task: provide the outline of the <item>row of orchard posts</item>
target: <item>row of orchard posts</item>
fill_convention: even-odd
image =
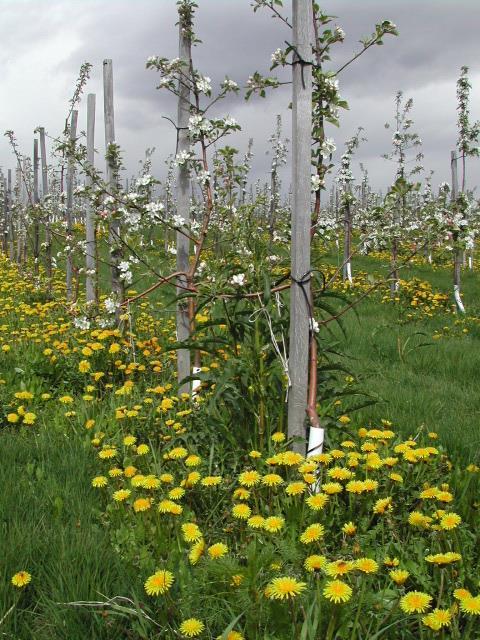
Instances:
[[[307,397],[309,386],[309,359],[314,361],[315,371],[310,368],[310,383],[312,372],[316,381],[316,344],[313,332],[310,251],[312,219],[311,214],[312,62],[313,26],[312,4],[303,0],[292,0],[294,52],[292,68],[293,91],[292,100],[293,116],[291,280],[289,369],[290,383],[288,403],[288,435],[297,439],[295,446],[299,451],[304,448],[301,441],[305,436]],[[33,171],[28,170],[27,161],[18,164],[16,187],[17,206],[13,206],[11,175],[9,170],[7,181],[3,177],[4,227],[4,251],[8,247],[13,259],[13,237],[17,238],[17,262],[25,259],[27,248],[27,211],[33,222],[33,238],[29,238],[37,274],[42,250],[50,291],[53,271],[52,248],[55,231],[51,214],[54,209],[51,199],[53,188],[49,183],[45,128],[39,127],[39,140],[34,140]],[[68,139],[67,152],[62,158],[66,163],[66,197],[64,213],[57,212],[57,218],[65,222],[66,292],[67,301],[76,302],[78,293],[79,268],[74,259],[74,196],[77,167],[75,152],[77,141],[78,111],[73,103],[64,132]],[[115,133],[112,60],[105,60],[103,66],[104,110],[106,161],[106,192],[114,201],[119,188],[118,168],[114,155]],[[85,246],[86,304],[98,304],[98,249],[96,245],[96,220],[93,204],[87,204],[85,214]],[[122,231],[115,213],[115,205],[111,205],[109,220],[109,257],[112,290],[116,303],[116,318],[118,323],[125,298],[124,285],[119,267],[122,257]],[[177,131],[177,154],[189,153],[191,145],[188,132],[190,112],[190,84],[180,81],[178,94]],[[191,273],[191,239],[179,230],[176,239],[177,291],[179,297],[193,286],[187,275]],[[176,213],[189,226],[191,182],[187,163],[177,163]],[[86,186],[92,186],[94,161],[95,123],[95,95],[87,95],[87,151],[84,169]],[[180,342],[188,340],[193,326],[194,305],[185,303],[185,298],[177,303],[177,337]],[[179,56],[187,76],[191,73],[191,25],[186,25],[179,17]],[[191,349],[183,348],[177,351],[179,382],[190,377],[192,372]],[[311,441],[308,449],[321,447],[323,431],[318,424],[311,421]],[[192,383],[184,381],[180,391],[189,391]],[[40,197],[39,180],[41,162],[42,192]],[[28,182],[33,173],[33,190]],[[63,167],[62,172],[60,191],[63,191]]]
[[[52,208],[49,202],[50,190],[45,127],[38,127],[38,138],[34,138],[32,168],[28,158],[21,158],[16,151],[17,163],[15,184],[12,183],[12,170],[8,169],[6,177],[0,172],[2,245],[3,252],[20,265],[25,262],[30,248],[34,263],[34,273],[38,276],[41,257],[44,261],[48,293],[52,290],[53,267],[53,229]],[[74,222],[75,218],[74,202],[75,177],[77,170],[74,153],[77,137],[78,110],[72,109],[67,122],[66,132],[70,144],[67,162],[66,185],[66,204],[64,213],[66,254],[66,301],[75,301],[78,293],[74,288],[75,275],[79,267],[74,264],[73,251]],[[105,60],[103,67],[105,135],[105,144],[107,152],[106,182],[113,195],[118,187],[118,176],[115,166],[108,153],[108,148],[115,142],[112,60]],[[88,203],[85,216],[86,240],[85,263],[87,304],[98,303],[96,220],[94,208]],[[110,257],[112,289],[120,306],[124,298],[123,284],[120,280],[118,266],[121,256],[121,232],[119,223],[113,215],[110,227]],[[95,94],[88,94],[87,99],[87,145],[85,180],[86,186],[91,187],[93,182],[92,174],[88,169],[95,166]],[[62,212],[53,212],[56,219],[62,219]],[[63,168],[62,177],[58,186],[62,191],[63,185]],[[32,217],[32,224],[28,225],[28,217]],[[41,173],[41,198],[39,183]]]

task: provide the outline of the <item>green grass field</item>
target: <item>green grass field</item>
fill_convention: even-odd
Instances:
[[[389,420],[406,435],[414,435],[423,424],[427,431],[437,431],[450,450],[456,451],[469,460],[478,458],[478,446],[480,442],[480,395],[477,390],[480,379],[480,325],[473,320],[457,327],[455,323],[458,318],[456,314],[436,314],[432,317],[401,324],[399,310],[391,304],[379,304],[375,298],[369,297],[360,302],[355,313],[349,313],[344,319],[346,339],[338,332],[340,347],[348,356],[346,363],[362,380],[366,389],[379,399],[378,403],[359,412],[360,419],[373,424],[383,418]],[[430,282],[435,289],[443,293],[451,293],[451,271],[447,268],[432,269],[428,264],[403,268],[400,277],[406,279],[414,277]],[[480,294],[480,278],[478,273],[464,270],[462,293],[468,317],[478,318]],[[357,271],[387,273],[388,267],[377,260],[361,257],[353,261],[354,276]],[[442,333],[441,339],[431,339],[435,333]],[[463,326],[468,326],[468,333],[463,333]]]
[[[96,472],[95,459],[87,439],[73,432],[65,433],[62,407],[57,407],[35,436],[28,429],[5,428],[0,433],[0,501],[2,554],[0,588],[0,636],[13,640],[58,640],[148,638],[140,629],[134,633],[127,631],[121,617],[93,615],[92,609],[65,604],[84,600],[89,601],[142,592],[142,581],[114,550],[108,528],[102,523],[100,499],[89,481]],[[359,380],[362,388],[378,400],[376,404],[360,410],[354,422],[377,425],[381,419],[388,419],[405,435],[415,435],[421,427],[438,433],[450,452],[464,464],[478,460],[480,397],[478,390],[480,363],[480,326],[473,320],[456,326],[457,315],[437,312],[433,317],[400,324],[398,307],[381,303],[376,296],[365,299],[343,318],[345,334],[334,328],[343,363]],[[450,273],[448,269],[416,266],[401,274],[404,278],[416,277],[427,280],[440,292],[450,292]],[[480,285],[478,274],[466,272],[464,276],[464,298],[468,316],[477,316]],[[12,593],[10,578],[18,570],[35,566],[34,582],[26,593]],[[354,262],[354,269],[373,273],[387,270],[379,261],[363,257]],[[1,372],[12,392],[19,388],[12,369]],[[42,388],[42,380],[30,378],[29,384]],[[441,334],[441,339],[433,339],[433,334]],[[23,364],[19,353],[17,365]]]

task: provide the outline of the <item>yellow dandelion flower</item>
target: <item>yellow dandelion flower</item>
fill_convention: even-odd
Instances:
[[[393,558],[388,557],[390,556],[386,556],[383,562],[384,562],[385,566],[390,567],[398,567],[400,563],[399,559],[395,557]]]
[[[355,569],[355,562],[341,559],[328,563],[325,568],[325,572],[330,576],[335,578],[340,575],[344,575]]]
[[[398,585],[403,585],[406,581],[410,575],[409,571],[398,569],[394,570],[390,570],[389,575],[393,582]]]
[[[272,473],[271,474],[267,474],[262,477],[261,483],[266,486],[270,487],[274,486],[278,486],[284,482],[283,478],[280,475]]]
[[[462,521],[461,517],[455,513],[447,513],[441,517],[440,527],[445,530],[451,530],[457,527]]]
[[[335,480],[346,480],[350,479],[354,475],[352,471],[348,469],[341,467],[331,467],[327,472],[327,476]]]
[[[363,483],[364,489],[365,491],[370,492],[375,491],[377,490],[379,485],[378,481],[371,479],[366,479]]]
[[[274,578],[268,585],[265,590],[265,595],[270,599],[277,599],[279,600],[292,599],[298,596],[306,588],[307,584],[287,576]]]
[[[285,523],[284,517],[276,516],[271,516],[266,518],[263,525],[264,530],[270,533],[275,533],[279,531],[284,527]]]
[[[244,575],[240,574],[235,574],[231,577],[230,586],[237,587],[241,585],[244,580]]]
[[[285,441],[286,437],[284,433],[280,432],[276,432],[271,436],[271,440],[276,443],[280,443],[284,441]]]
[[[239,482],[242,486],[251,487],[256,485],[260,482],[261,478],[260,474],[256,470],[246,471],[242,472],[239,476]]]
[[[194,565],[197,564],[200,558],[203,554],[205,550],[206,545],[203,539],[201,539],[192,546],[188,556],[190,564]]]
[[[314,523],[305,530],[300,537],[300,541],[305,544],[310,544],[314,542],[318,541],[324,536],[325,532],[324,526],[318,523]]]
[[[196,618],[189,618],[182,622],[179,628],[180,633],[188,638],[195,637],[201,634],[205,628],[205,626],[203,622]]]
[[[141,444],[136,447],[136,453],[141,456],[144,455],[146,455],[150,450],[149,446],[146,444]]]
[[[162,595],[168,591],[171,587],[174,581],[174,576],[170,571],[164,570],[159,570],[147,579],[144,585],[145,590],[147,594],[151,596]]]
[[[305,500],[306,504],[314,511],[317,511],[323,509],[330,499],[328,495],[323,493],[319,493],[309,497]]]
[[[223,543],[216,543],[208,547],[207,551],[209,555],[212,559],[218,559],[224,557],[228,552],[228,546]]]
[[[244,636],[240,633],[236,631],[231,631],[227,633],[226,638],[225,640],[245,640]],[[224,636],[219,636],[218,635],[217,640],[224,640]]]
[[[233,517],[239,519],[246,520],[250,517],[251,513],[251,509],[250,508],[247,504],[242,503],[234,506],[231,513]]]
[[[333,495],[339,493],[343,491],[343,488],[341,484],[337,482],[329,482],[331,483],[326,483],[322,484],[322,489],[325,493],[329,495]]]
[[[189,467],[193,467],[198,466],[201,462],[202,461],[201,457],[197,455],[191,454],[185,460],[185,465]]]
[[[265,523],[265,519],[263,516],[259,515],[253,515],[248,519],[247,524],[250,527],[254,529],[259,529],[263,528]]]
[[[200,482],[202,486],[209,487],[218,486],[221,482],[223,477],[219,476],[206,476]]]
[[[400,607],[404,612],[408,614],[417,613],[423,613],[426,609],[430,608],[430,604],[432,600],[431,596],[425,593],[416,591],[409,592],[400,599]]]
[[[475,597],[471,596],[472,597],[467,597],[460,600],[460,608],[462,612],[468,615],[480,615],[480,594]]]
[[[426,561],[433,564],[441,565],[445,565],[450,564],[457,561],[460,561],[462,558],[461,554],[454,552],[447,552],[445,553],[432,554],[425,557]]]
[[[108,484],[108,479],[104,476],[98,476],[93,478],[91,483],[93,487],[98,488],[104,487]]]
[[[167,455],[168,458],[174,460],[186,458],[188,455],[188,450],[183,447],[177,447],[170,450],[170,451]]]
[[[117,451],[115,448],[111,447],[107,447],[103,449],[98,453],[98,457],[101,459],[110,459],[116,456],[117,455]]]
[[[164,499],[159,503],[157,508],[160,513],[176,515],[180,515],[183,511],[183,507],[171,500]]]
[[[169,491],[168,496],[171,500],[179,500],[185,495],[185,491],[183,488],[179,487],[175,487]]]
[[[29,425],[33,425],[35,423],[36,419],[36,414],[32,412],[26,412],[23,417],[23,424]]]
[[[355,568],[360,571],[367,574],[376,573],[379,567],[378,563],[374,560],[369,558],[360,558],[355,561]]]
[[[323,568],[327,564],[327,560],[325,556],[319,555],[314,554],[307,557],[304,562],[304,567],[308,572],[313,573]]]
[[[409,514],[408,523],[412,526],[425,529],[429,528],[432,519],[428,516],[426,516],[420,512],[414,511]]]
[[[182,529],[183,539],[188,543],[194,542],[198,542],[202,538],[202,534],[197,524],[189,522],[182,524],[181,529]]]
[[[383,514],[388,511],[392,510],[392,498],[390,497],[389,497],[377,500],[373,508],[373,512],[376,514]]]
[[[143,488],[148,489],[159,489],[161,485],[160,479],[158,478],[154,475],[150,474],[150,475],[144,477],[143,483],[142,484]]]
[[[425,615],[422,619],[423,624],[433,630],[437,631],[444,627],[448,627],[450,625],[452,614],[449,609],[440,609],[436,608],[426,616]]]
[[[233,494],[233,498],[239,500],[247,500],[250,498],[251,492],[245,488],[244,487],[240,487],[235,490]]]
[[[131,495],[131,491],[127,489],[122,489],[114,492],[112,497],[115,501],[120,502],[124,501]]]
[[[87,373],[89,370],[90,372],[91,367],[90,363],[86,360],[83,360],[79,362],[78,369],[80,373]]]
[[[350,586],[344,582],[340,580],[334,580],[326,583],[323,593],[324,597],[330,601],[336,604],[348,602],[352,595],[352,590]]]
[[[186,487],[189,488],[194,486],[199,482],[201,478],[201,474],[197,471],[193,471],[188,474],[187,478],[181,481],[181,485]]]
[[[9,413],[7,416],[7,420],[8,422],[13,424],[18,422],[19,418],[20,418],[18,414],[14,413]]]
[[[31,574],[23,570],[18,572],[11,578],[11,582],[15,587],[19,588],[23,588],[30,583],[32,578]]]
[[[301,464],[304,460],[304,457],[299,453],[291,451],[287,451],[279,455],[280,459],[280,464],[287,466],[293,466]]]
[[[148,510],[151,508],[152,502],[150,498],[139,498],[134,501],[133,506],[135,512],[143,512]]]
[[[462,588],[458,588],[454,590],[453,594],[454,598],[460,601],[463,599],[472,597],[472,595],[470,591],[466,589]]]
[[[346,534],[347,535],[352,536],[356,534],[357,529],[356,525],[352,522],[351,521],[347,523],[345,523],[342,527],[342,532]]]
[[[291,483],[287,486],[285,492],[286,490],[287,495],[294,496],[300,495],[304,493],[306,490],[307,486],[304,482],[298,481],[300,482],[295,482]]]

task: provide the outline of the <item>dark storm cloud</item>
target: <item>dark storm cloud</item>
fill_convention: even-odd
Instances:
[[[162,116],[175,117],[176,107],[173,96],[155,89],[158,79],[155,72],[145,70],[145,59],[152,54],[173,57],[178,53],[175,0],[25,0],[0,0],[2,23],[0,30],[0,61],[7,80],[0,92],[5,108],[3,130],[14,127],[26,153],[30,145],[31,131],[41,121],[53,133],[61,129],[80,63],[88,59],[94,66],[87,91],[97,93],[97,147],[103,150],[101,77],[103,58],[113,58],[114,68],[117,141],[122,145],[128,174],[136,171],[147,147],[156,147],[154,170],[163,175],[165,158],[174,151],[175,130]],[[392,167],[379,157],[389,150],[391,135],[382,125],[392,118],[395,92],[400,89],[414,98],[415,129],[424,141],[427,166],[435,170],[438,181],[448,179],[448,154],[456,140],[455,83],[461,64],[470,65],[478,105],[480,77],[477,31],[480,20],[480,3],[455,0],[325,0],[324,11],[339,16],[334,21],[347,32],[346,44],[336,47],[331,69],[339,68],[358,47],[359,38],[372,32],[376,22],[389,18],[399,26],[400,38],[386,37],[384,47],[374,47],[341,74],[340,87],[351,108],[343,116],[340,130],[331,129],[327,134],[335,138],[340,153],[345,140],[362,124],[367,139],[356,155],[368,167],[374,186],[386,186],[392,181]],[[287,27],[263,10],[254,14],[248,0],[199,0],[195,30],[202,41],[195,49],[195,65],[216,84],[227,75],[242,85],[252,71],[268,72],[271,53],[291,37]],[[228,113],[237,119],[245,130],[228,141],[243,153],[250,137],[254,137],[254,177],[268,174],[268,139],[275,127],[275,114],[282,114],[285,137],[290,137],[289,88],[285,87],[263,100],[257,98],[246,104],[242,97],[221,102],[216,113]],[[5,142],[0,145],[0,163],[5,167],[12,164]],[[80,105],[80,128],[85,128],[85,104]],[[480,163],[473,161],[470,174],[473,179]],[[472,117],[480,115],[472,99]]]

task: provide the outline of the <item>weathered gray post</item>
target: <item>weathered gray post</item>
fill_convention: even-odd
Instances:
[[[75,167],[75,160],[70,152],[68,160],[67,172],[66,195],[66,230],[67,240],[66,271],[66,297],[67,301],[72,301],[73,293],[73,187]],[[78,110],[72,110],[69,133],[69,138],[72,145],[75,145],[77,125],[78,115]]]
[[[109,153],[110,147],[115,141],[114,111],[113,90],[113,68],[111,59],[106,59],[103,63],[104,114],[105,138],[105,144],[107,155],[106,177],[108,185],[112,191],[116,191],[118,184],[118,179],[117,172],[114,161]],[[124,289],[123,282],[120,278],[119,266],[122,253],[121,249],[120,222],[113,217],[110,221],[109,232],[110,257],[111,267],[111,281],[112,291],[116,298],[116,317],[117,325],[120,321],[121,310],[120,306],[124,300]]]
[[[289,373],[291,384],[288,399],[288,437],[305,437],[305,425],[307,400],[310,317],[309,309],[310,291],[310,238],[311,216],[311,137],[312,115],[312,38],[311,34],[312,16],[312,3],[305,0],[292,0],[294,54],[293,61],[292,130],[292,185],[293,191],[291,257],[291,273],[292,279],[290,300]],[[293,447],[298,451],[305,452],[305,445],[298,441]]]
[[[462,252],[458,246],[458,231],[453,231],[454,251],[453,292],[457,311],[463,314],[465,310],[460,294],[461,288],[461,278]],[[458,172],[456,151],[451,151],[451,170],[452,182],[451,201],[456,212],[457,200],[459,191],[458,184]]]
[[[52,242],[50,224],[51,224],[49,212],[48,214],[44,208],[44,215],[46,215],[45,224],[45,258],[46,262],[47,290],[49,294],[51,292],[52,284]],[[48,182],[48,174],[46,150],[45,133],[44,127],[39,127],[41,164],[42,174],[42,199],[44,203],[49,191]]]
[[[7,190],[9,218],[9,225],[8,229],[9,231],[8,246],[9,254],[9,258],[12,262],[14,259],[14,223],[12,213],[12,170],[8,168],[7,179]]]
[[[96,300],[96,289],[95,285],[96,277],[96,234],[95,213],[90,202],[87,207],[86,216],[86,300],[87,304],[93,304]],[[93,169],[94,165],[94,146],[95,124],[95,94],[88,94],[87,101],[87,157],[88,167]],[[87,172],[86,179],[86,186],[92,186],[92,178]]]
[[[34,138],[33,163],[33,184],[34,228],[33,250],[34,264],[34,272],[36,276],[38,276],[39,270],[40,236],[39,215],[38,207],[39,201],[39,178],[38,174],[39,170],[39,160],[38,139]]]
[[[178,87],[179,94],[178,101],[177,121],[178,133],[177,154],[190,151],[190,143],[188,133],[190,102],[190,91],[188,83],[181,81]],[[177,214],[188,226],[190,219],[190,186],[189,167],[186,162],[178,166],[176,195],[177,203]],[[179,57],[183,64],[183,73],[190,76],[191,41],[189,25],[184,25],[180,15],[179,28]],[[190,240],[177,230],[176,239],[176,266],[178,272],[188,272],[189,268]],[[183,300],[177,304],[176,318],[177,340],[181,341],[188,340],[190,333],[190,320],[187,303]],[[191,358],[189,349],[178,349],[177,354],[177,374],[179,382],[191,374]],[[185,292],[184,287],[188,284],[185,276],[179,276],[177,283],[177,296]],[[191,386],[190,382],[181,385],[179,392],[189,393]]]
[[[3,210],[3,218],[2,229],[3,233],[2,242],[2,250],[5,256],[7,255],[8,245],[8,236],[9,232],[8,217],[8,201],[7,182],[2,171],[1,175],[3,192],[3,200],[2,204]]]

